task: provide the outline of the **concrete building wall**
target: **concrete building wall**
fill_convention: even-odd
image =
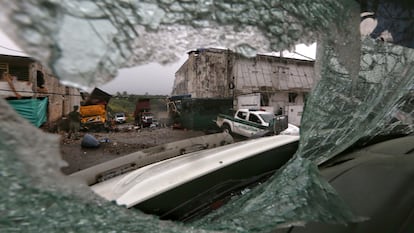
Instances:
[[[228,59],[231,59],[231,53],[225,52],[228,50],[221,50],[209,49],[207,50],[202,50],[190,52],[188,59],[179,70],[175,73],[175,80],[172,95],[191,94],[193,98],[223,98],[232,96],[232,91],[228,88],[230,77],[232,73],[231,64]]]
[[[277,92],[272,94],[271,94],[269,102],[270,102],[269,106],[273,107],[276,111],[280,108],[284,108],[284,107],[286,104],[286,100],[288,97],[288,93],[284,92]]]
[[[255,93],[260,93],[262,98],[263,106],[268,106],[276,112],[281,107],[286,114],[292,106],[303,106],[305,101],[305,95],[311,91],[315,77],[313,61],[302,60],[263,55],[259,55],[254,58],[246,58],[229,50],[217,49],[202,49],[189,52],[189,58],[176,73],[172,95],[179,95],[190,94],[194,98],[234,98],[233,106],[237,108],[237,96]]]
[[[22,57],[4,56],[0,55],[0,64],[2,64],[6,67],[16,67],[9,70],[10,74],[17,76],[17,80],[14,81],[14,87],[21,96],[22,97],[29,98],[48,97],[48,116],[47,123],[52,123],[57,121],[68,114],[72,110],[74,105],[80,105],[81,96],[79,91],[77,88],[69,87],[62,85],[57,78],[53,75],[51,71],[47,69],[39,63],[28,57]],[[4,98],[16,97],[14,93],[10,91],[1,91],[0,95]],[[0,85],[2,89],[6,88],[10,88],[10,86],[7,82],[0,80]],[[42,74],[40,76],[38,72]]]
[[[233,91],[235,95],[245,94],[257,92],[267,92],[272,93],[282,91],[288,91],[307,92],[311,90],[313,84],[314,72],[313,61],[304,61],[295,59],[283,58],[261,55],[254,58],[245,58],[228,50],[211,49],[189,52],[189,58],[176,73],[172,95],[191,94],[195,97],[199,98],[220,97],[233,97]],[[234,91],[228,87],[232,81],[234,85]]]
[[[182,94],[189,93],[188,80],[190,70],[191,71],[190,66],[191,68],[190,63],[192,63],[193,60],[191,59],[187,59],[185,63],[181,66],[177,72],[176,72],[174,81],[173,86],[172,95],[177,95]]]
[[[37,88],[35,95],[37,97],[47,96],[49,100],[48,115],[48,122],[54,122],[60,119],[68,114],[72,110],[74,105],[80,105],[81,98],[79,90],[75,88],[62,85],[56,77],[49,70],[44,67],[39,63],[32,63],[30,71],[33,84],[33,86]],[[44,87],[43,89],[37,86],[38,78],[39,78],[37,74],[38,71],[42,72],[44,81]]]

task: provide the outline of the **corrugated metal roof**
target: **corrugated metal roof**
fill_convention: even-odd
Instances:
[[[188,60],[176,73],[173,94],[179,94],[190,93],[196,96],[224,96],[230,94],[226,92],[229,80],[233,79],[236,91],[246,93],[252,93],[256,92],[267,93],[283,91],[293,91],[306,92],[310,91],[313,86],[314,72],[314,61],[260,54],[252,58],[248,58],[242,55],[226,49],[213,49],[209,48],[195,51],[190,51]],[[194,62],[198,62],[196,67],[190,67]]]
[[[252,91],[258,89],[265,89],[269,91],[286,90],[298,89],[303,90],[308,90],[312,88],[314,72],[313,69],[313,61],[304,61],[295,59],[283,58],[272,58],[259,56],[254,59],[235,59],[234,70],[234,75],[236,79],[238,87],[244,89],[252,89]]]
[[[24,57],[29,57],[29,55],[23,52],[23,50],[17,45],[1,30],[0,31],[0,54],[3,55],[17,56]]]

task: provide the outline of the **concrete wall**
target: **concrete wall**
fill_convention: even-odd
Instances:
[[[80,105],[81,97],[78,88],[69,87],[62,85],[56,77],[47,69],[39,63],[34,61],[28,57],[0,56],[0,63],[5,64],[7,66],[20,67],[21,73],[27,74],[23,77],[18,77],[18,80],[13,81],[15,89],[23,92],[18,92],[23,97],[31,97],[35,98],[40,97],[47,97],[49,101],[48,104],[48,118],[47,123],[49,124],[58,121],[72,110],[74,105]],[[42,88],[38,87],[38,82],[37,71],[41,71],[43,75],[44,85]],[[10,91],[1,91],[0,96],[4,98],[15,97],[14,93]],[[7,82],[0,80],[0,87],[5,90],[10,87]],[[18,72],[19,70],[14,69]]]
[[[191,94],[193,98],[223,98],[232,96],[232,92],[228,87],[231,74],[231,67],[228,66],[233,64],[227,60],[232,58],[225,50],[218,50],[211,49],[207,50],[202,50],[194,52],[190,52],[188,59],[179,70],[175,73],[175,80],[173,88],[172,95]]]
[[[287,113],[290,109],[289,106],[304,106],[305,95],[310,92],[314,84],[315,75],[314,68],[314,62],[310,61],[263,55],[259,55],[254,58],[246,58],[229,50],[217,49],[201,49],[189,52],[188,59],[175,74],[175,80],[172,95],[176,95],[191,94],[193,98],[234,98],[234,107],[237,108],[237,96],[254,93],[260,93],[269,107],[273,108],[276,112],[280,107]],[[296,97],[294,101],[289,100],[289,93],[296,93]]]
[[[72,110],[74,105],[80,105],[81,96],[79,90],[75,88],[62,85],[56,77],[47,69],[38,63],[32,63],[31,66],[30,71],[33,84],[36,88],[37,78],[36,72],[39,71],[43,72],[45,83],[45,90],[38,89],[34,96],[39,97],[46,96],[49,98],[48,119],[49,123],[57,121],[68,114]]]

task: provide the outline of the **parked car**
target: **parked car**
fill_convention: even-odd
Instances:
[[[136,107],[134,113],[135,123],[136,125],[141,127],[142,128],[146,127],[150,127],[152,123],[153,115],[150,111],[151,111],[150,99],[146,98],[142,98],[144,99],[139,99],[136,104]]]
[[[216,123],[218,127],[229,132],[230,133],[239,135],[250,138],[255,136],[259,134],[279,134],[285,130],[290,128],[286,134],[292,134],[299,135],[299,130],[296,126],[289,124],[288,125],[287,116],[276,116],[272,113],[267,111],[252,110],[246,109],[239,109],[233,116],[222,114],[217,115]]]
[[[150,127],[153,121],[154,115],[150,112],[140,112],[137,116],[137,126],[138,124],[141,128]]]
[[[126,117],[125,113],[116,113],[115,116],[115,121],[120,124],[125,123],[126,121]]]

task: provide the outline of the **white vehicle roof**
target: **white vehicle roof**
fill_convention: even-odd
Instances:
[[[275,115],[272,113],[267,111],[257,110],[244,109],[240,109],[237,111],[255,112],[253,113],[262,114],[268,114]]]
[[[220,147],[187,154],[167,160],[152,164],[91,186],[92,190],[99,195],[111,201],[116,201],[117,204],[124,205],[129,208],[162,193],[179,186],[185,183],[234,163],[261,153],[299,140],[299,136],[281,135],[274,136],[255,139],[232,144]]]

